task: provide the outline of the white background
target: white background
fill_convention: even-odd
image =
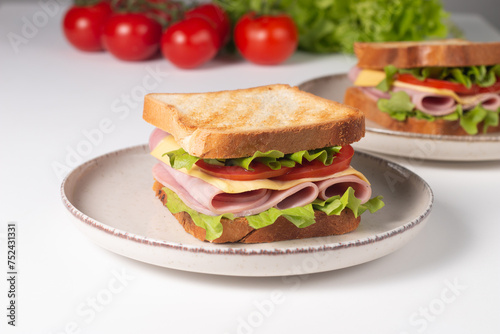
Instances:
[[[10,32],[21,34],[26,20],[31,21],[42,9],[36,4],[2,4],[0,8],[0,133],[1,156],[0,175],[1,258],[6,259],[5,242],[6,223],[13,221],[18,224],[18,326],[14,329],[6,324],[7,285],[5,279],[0,279],[0,328],[11,333],[152,333],[161,331],[175,333],[472,333],[498,333],[500,304],[500,253],[499,162],[453,163],[398,160],[423,177],[433,188],[436,200],[428,225],[416,239],[395,253],[367,264],[336,271],[293,278],[243,278],[197,274],[155,267],[116,255],[95,245],[77,230],[61,202],[59,191],[62,174],[55,171],[53,167],[84,161],[114,150],[146,142],[152,128],[141,119],[144,78],[154,71],[160,74],[152,90],[159,92],[184,92],[241,88],[277,82],[295,84],[322,75],[346,72],[355,60],[342,55],[314,55],[298,52],[284,65],[273,67],[258,67],[235,58],[219,59],[200,69],[189,71],[178,70],[162,59],[138,63],[121,62],[104,53],[92,54],[78,52],[66,43],[60,29],[62,8],[15,50],[6,37]],[[110,119],[114,128],[79,161],[67,160],[69,155],[103,119]],[[500,40],[500,35],[477,17],[461,17],[456,19],[472,39]],[[0,260],[2,273],[6,273],[5,260]],[[118,105],[128,113],[116,113]]]

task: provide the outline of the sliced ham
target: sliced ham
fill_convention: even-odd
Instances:
[[[169,173],[162,165],[161,163],[158,163],[153,166],[152,173],[154,178],[163,185],[167,187],[176,193],[181,200],[187,205],[194,210],[207,215],[215,215],[209,209],[204,206],[194,199],[188,191],[175,180],[174,176]]]
[[[488,110],[492,110],[496,111],[500,106],[500,95],[497,93],[482,93],[484,94],[479,94],[473,97],[474,102],[464,104],[463,107],[464,110],[468,110],[472,109],[480,103],[481,103],[482,107]]]
[[[169,135],[170,134],[158,128],[155,128],[151,134],[150,133],[149,142],[149,148],[151,152],[158,144],[163,138]]]
[[[317,182],[304,182],[285,190],[279,190],[260,189],[236,194],[225,193],[212,185],[198,178],[180,172],[165,164],[160,162],[153,167],[153,175],[156,180],[175,192],[184,203],[191,208],[201,213],[214,216],[226,213],[232,213],[237,217],[257,214],[273,207],[281,210],[296,207],[305,206],[319,197],[323,200],[336,195],[341,195],[350,185],[355,191],[355,195],[364,203],[368,200],[371,194],[371,186],[354,175],[344,176]]]
[[[362,69],[356,66],[354,66],[349,70],[348,75],[348,79],[352,82],[354,83],[358,77]]]
[[[388,92],[384,92],[372,87],[359,87],[365,94],[375,101],[377,101],[382,98],[387,99],[391,98],[390,97],[390,95]]]
[[[398,91],[402,91],[406,92],[409,96],[416,109],[433,116],[441,116],[449,114],[455,111],[457,106],[456,101],[452,97],[436,94],[426,92],[422,92],[406,88],[395,87],[392,91],[396,92]]]
[[[280,209],[285,209],[307,205],[317,198],[318,194],[318,188],[313,182],[306,182],[285,190],[277,191],[266,189],[262,189],[241,193],[232,194],[223,192],[219,189],[204,181],[178,171],[160,162],[153,167],[153,175],[156,180],[175,192],[184,203],[196,211],[209,215],[219,215],[225,213],[232,213],[236,216],[245,216],[259,213],[273,207]]]
[[[353,187],[356,198],[360,199],[362,205],[370,199],[372,191],[370,185],[366,182],[353,175],[347,175],[339,177],[316,182],[319,190],[319,198],[325,200],[331,197],[344,194],[348,187]]]

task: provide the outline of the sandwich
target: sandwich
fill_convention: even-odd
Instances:
[[[245,243],[259,243],[348,233],[356,229],[360,222],[360,216],[366,209],[373,213],[384,205],[380,196],[370,199],[372,190],[369,181],[361,173],[349,165],[354,152],[350,144],[364,137],[364,115],[357,109],[304,92],[295,87],[278,84],[230,91],[182,94],[158,93],[145,95],[143,119],[155,127],[149,139],[150,154],[158,160],[152,170],[155,194],[188,233],[201,240],[216,243],[236,242]]]
[[[360,109],[365,113],[366,118],[386,128],[399,131],[441,135],[473,135],[484,133],[499,132],[500,94],[500,42],[482,43],[455,39],[430,41],[412,42],[356,43],[354,47],[359,63],[349,71],[349,77],[354,86],[347,89],[343,102]]]

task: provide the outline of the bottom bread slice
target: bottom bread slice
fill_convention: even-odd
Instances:
[[[299,228],[282,216],[277,219],[275,223],[260,229],[255,229],[248,225],[247,219],[243,217],[232,219],[222,218],[223,232],[220,237],[209,242],[216,243],[228,243],[232,242],[249,243],[260,243],[278,241],[344,234],[356,230],[360,222],[361,216],[355,218],[353,212],[348,209],[344,209],[340,215],[328,215],[320,211],[315,212],[316,223],[304,228]],[[186,231],[198,239],[203,241],[207,241],[205,238],[206,230],[196,225],[187,212],[180,212],[173,214]],[[167,204],[167,195],[162,189],[164,186],[156,180],[153,187],[157,197],[161,200],[163,204]]]
[[[349,87],[346,91],[344,99],[344,103],[351,106],[359,109],[364,113],[366,118],[389,129],[398,131],[442,135],[469,135],[460,125],[460,121],[437,120],[433,121],[422,120],[411,117],[406,119],[405,121],[401,121],[394,119],[388,114],[379,110],[377,106],[377,102],[367,95],[360,89],[356,87]],[[488,127],[487,133],[500,132],[500,125]],[[483,133],[483,124],[479,123],[478,127],[479,133]]]

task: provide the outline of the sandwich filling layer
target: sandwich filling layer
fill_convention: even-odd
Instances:
[[[220,219],[227,218],[245,217],[254,229],[270,225],[280,216],[284,216],[298,227],[305,227],[314,223],[314,211],[318,210],[337,215],[346,207],[352,210],[356,217],[366,210],[374,212],[384,205],[379,197],[370,200],[371,186],[363,175],[350,166],[344,170],[330,175],[283,181],[268,179],[260,179],[248,181],[239,181],[215,177],[206,173],[195,164],[190,169],[184,168],[176,169],[170,166],[169,156],[165,154],[180,148],[171,135],[157,128],[150,137],[151,154],[160,161],[153,168],[153,177],[166,188],[163,189],[169,198],[167,208],[173,213],[188,212],[197,226],[205,228],[207,232],[207,240],[212,240],[220,236]]]
[[[180,147],[170,135],[158,129],[152,133],[150,140],[151,154],[160,161],[153,168],[153,175],[156,180],[176,193],[183,202],[193,209],[203,214],[215,216],[226,213],[231,213],[238,217],[257,214],[273,207],[279,209],[287,209],[306,205],[317,199],[326,200],[330,197],[344,194],[348,187],[352,187],[361,204],[365,203],[371,198],[371,187],[367,180],[361,173],[350,167],[345,170],[328,176],[304,178],[296,180],[280,181],[269,179],[261,179],[249,181],[239,181],[215,177],[206,173],[194,164],[189,170],[185,168],[175,169],[170,166],[169,157],[164,153],[176,150]]]
[[[497,126],[500,112],[500,85],[495,75],[497,67],[493,67],[483,76],[491,78],[481,86],[477,84],[472,84],[466,76],[457,73],[461,73],[458,69],[454,72],[457,77],[462,78],[463,82],[467,81],[469,88],[454,81],[436,80],[430,80],[430,84],[423,78],[417,78],[408,73],[398,74],[396,68],[386,68],[386,71],[364,70],[354,66],[349,73],[349,79],[377,104],[379,110],[387,113],[396,120],[403,121],[408,117],[414,117],[431,121],[438,119],[453,121],[458,121],[467,133],[472,134],[478,133],[477,125],[483,121],[483,130],[486,131],[489,126]],[[415,69],[415,72],[422,71],[424,69]],[[392,71],[392,75],[387,74]],[[455,88],[449,89],[442,87]]]

